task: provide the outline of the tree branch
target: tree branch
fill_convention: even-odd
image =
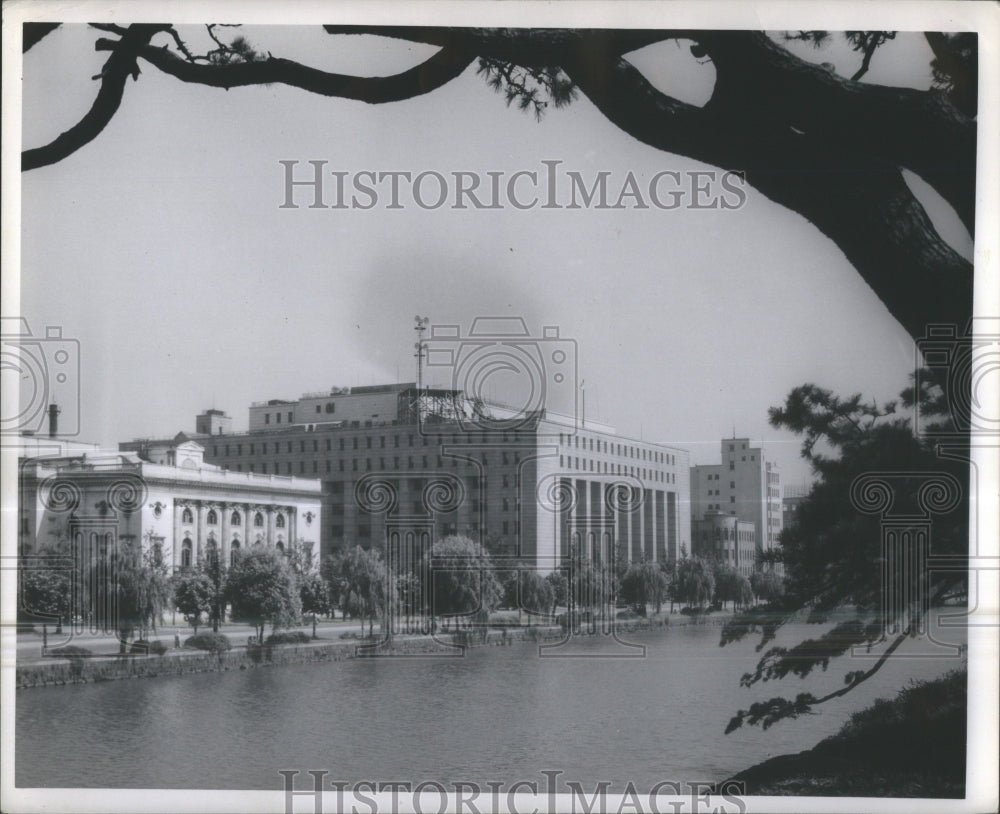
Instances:
[[[323,96],[351,99],[376,104],[404,100],[430,92],[459,76],[474,59],[474,55],[459,52],[451,48],[443,48],[426,61],[402,73],[385,77],[362,77],[325,72],[290,60],[271,57],[263,61],[212,65],[195,64],[180,58],[165,48],[148,45],[139,51],[138,55],[162,71],[185,82],[228,89],[235,87],[279,83],[302,89]],[[110,45],[102,40],[96,44],[101,51]]]
[[[835,242],[904,328],[916,339],[924,335],[928,321],[966,324],[972,308],[972,267],[939,237],[925,212],[908,187],[896,165],[831,142],[822,134],[798,134],[783,124],[746,109],[755,100],[733,102],[728,90],[699,109],[663,95],[623,58],[608,65],[594,63],[585,52],[565,67],[567,74],[605,116],[623,130],[649,146],[728,169],[745,170],[748,183],[773,200],[801,214]],[[772,87],[757,88],[757,93],[772,93]],[[718,43],[710,47],[715,62]]]
[[[24,22],[22,30],[22,53],[26,53],[36,44],[50,33],[59,27],[62,23],[52,23]]]
[[[846,79],[795,56],[759,32],[729,31],[698,31],[698,40],[710,52],[717,71],[717,82],[711,103],[722,103],[731,113],[795,128],[839,151],[850,151],[881,158],[888,167],[906,167],[921,177],[949,202],[971,234],[974,230],[976,138],[976,122],[933,92],[863,83]]]
[[[98,136],[111,120],[119,108],[127,79],[130,75],[135,79],[140,71],[136,64],[136,54],[157,33],[168,27],[158,24],[138,24],[130,26],[122,38],[107,49],[113,51],[100,72],[101,87],[91,108],[78,123],[45,146],[22,151],[22,172],[58,162],[75,152]]]

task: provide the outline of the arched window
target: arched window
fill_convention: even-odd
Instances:
[[[185,508],[182,513],[182,522],[188,524],[193,523],[193,514],[189,508]]]
[[[285,528],[285,518],[283,514],[278,514],[276,518],[276,528]]]
[[[189,538],[185,538],[182,544],[181,561],[181,566],[185,568],[190,568],[192,564],[193,552],[192,542]]]
[[[234,538],[231,543],[230,550],[230,565],[232,566],[235,561],[238,551],[240,551],[240,543],[238,539]]]
[[[280,539],[276,544],[276,549],[282,552],[284,552],[284,545],[283,543]]]
[[[213,509],[208,512],[207,517],[207,524],[213,526],[218,524],[218,517],[216,511]]]
[[[234,511],[231,516],[231,525],[241,525],[241,521],[242,522],[240,513],[238,511]]]
[[[263,515],[259,512],[257,512],[254,517],[254,527],[263,527],[264,521]]]

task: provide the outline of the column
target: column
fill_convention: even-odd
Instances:
[[[667,562],[665,510],[665,496],[663,490],[655,490],[655,523],[656,525],[655,536],[656,558],[658,562]]]
[[[223,565],[228,568],[230,561],[230,543],[231,537],[229,504],[221,502],[218,509],[220,516],[220,521],[219,526],[221,538],[220,543],[220,555]]]
[[[196,537],[195,542],[195,550],[193,553],[193,562],[198,562],[199,558],[205,556],[205,548],[207,536],[206,527],[206,523],[207,505],[201,501],[196,502],[195,516],[196,526],[195,533]]]
[[[183,537],[181,533],[183,507],[179,501],[174,499],[174,518],[172,534],[173,540],[173,565],[178,568],[181,564],[181,544]]]
[[[631,545],[631,561],[636,562],[640,562],[643,558],[642,539],[641,516],[642,512],[640,499],[641,493],[638,487],[630,487],[632,491],[631,511],[629,513],[629,525]]]
[[[652,489],[644,489],[643,514],[643,549],[644,555],[647,559],[655,561],[655,547],[654,543],[655,537],[654,512]]]

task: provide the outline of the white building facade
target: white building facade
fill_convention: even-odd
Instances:
[[[229,564],[237,550],[260,544],[286,551],[292,543],[311,547],[315,555],[319,553],[321,522],[320,482],[308,479],[227,471],[203,462],[200,444],[187,441],[154,452],[158,462],[145,461],[134,452],[89,453],[72,457],[24,460],[21,475],[20,525],[22,552],[41,549],[63,538],[91,550],[126,541],[140,541],[145,548],[158,543],[167,563],[177,568],[192,566],[213,546]]]

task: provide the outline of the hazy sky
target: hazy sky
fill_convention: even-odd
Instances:
[[[474,316],[522,315],[533,333],[550,324],[575,341],[589,416],[611,423],[623,434],[688,446],[695,464],[714,461],[720,439],[734,432],[763,442],[782,467],[785,484],[806,480],[796,438],[768,427],[767,409],[804,381],[884,399],[896,397],[914,366],[914,346],[836,247],[807,221],[749,189],[746,206],[735,211],[440,210],[283,210],[283,160],[327,160],[327,171],[540,171],[544,159],[587,177],[608,170],[614,190],[631,170],[638,178],[708,167],[640,144],[603,118],[584,97],[541,120],[509,108],[471,67],[460,79],[416,100],[380,106],[323,98],[281,86],[221,90],[180,83],[145,64],[138,82],[129,84],[119,114],[97,139],[64,162],[23,174],[22,310],[37,335],[53,324],[81,342],[81,438],[115,446],[119,440],[193,430],[195,414],[211,406],[226,410],[244,430],[249,402],[342,386],[414,380],[412,316],[419,313],[435,322],[468,324]],[[97,33],[77,25],[54,32],[26,55],[23,85],[25,147],[41,145],[77,121],[92,102],[104,56],[92,50]],[[363,74],[393,73],[425,59],[434,50],[376,38],[329,37],[318,28],[244,29],[247,38],[262,49],[332,70]],[[633,61],[656,85],[697,103],[710,91],[713,73],[672,42],[636,54]],[[868,81],[927,87],[929,54],[921,36],[904,34],[876,54]],[[804,55],[853,73],[858,56],[834,48]],[[968,256],[968,236],[931,202],[948,238]]]

